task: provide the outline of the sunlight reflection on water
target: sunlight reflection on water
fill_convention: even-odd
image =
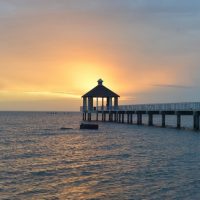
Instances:
[[[100,127],[99,131],[93,131],[79,130],[80,118],[80,113],[60,113],[56,114],[46,113],[0,113],[0,199],[57,199],[61,200],[68,199],[199,199],[200,195],[200,170],[200,158],[199,154],[200,150],[200,135],[191,131],[183,130],[143,127],[131,125],[104,123],[99,123]],[[61,127],[69,127],[73,130],[60,130]]]

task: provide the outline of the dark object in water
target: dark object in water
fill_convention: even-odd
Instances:
[[[93,129],[97,130],[98,128],[98,124],[87,124],[81,123],[80,128],[81,129]]]
[[[72,128],[61,127],[60,130],[72,130]]]

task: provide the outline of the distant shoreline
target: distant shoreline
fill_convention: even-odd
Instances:
[[[10,112],[14,113],[13,112],[28,113],[34,113],[32,112],[39,113],[48,113],[52,114],[55,113],[53,114],[58,113],[82,113],[79,111],[0,111],[0,113],[6,112],[7,113],[12,113]]]

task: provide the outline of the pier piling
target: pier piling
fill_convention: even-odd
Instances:
[[[199,130],[199,113],[198,112],[194,112],[193,117],[193,129],[195,130]]]
[[[177,113],[177,128],[180,129],[181,127],[181,114],[179,113]]]
[[[151,126],[153,126],[153,114],[149,113],[148,116],[149,121],[148,119],[148,125]]]
[[[163,112],[162,114],[162,127],[165,128],[166,124],[165,126],[166,122],[165,119],[166,121],[166,116]]]

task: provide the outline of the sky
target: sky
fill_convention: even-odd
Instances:
[[[194,0],[74,0],[0,0],[0,110],[43,111],[78,111],[82,103],[81,96],[97,85],[97,80],[101,77],[104,81],[104,85],[120,95],[120,104],[158,103],[200,101],[200,0]]]

